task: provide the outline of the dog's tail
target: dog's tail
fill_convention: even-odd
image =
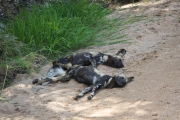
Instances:
[[[124,49],[120,49],[116,54],[116,55],[120,55],[122,57],[126,54],[126,50]]]

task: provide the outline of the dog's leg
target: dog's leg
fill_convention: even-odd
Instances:
[[[91,93],[88,97],[88,100],[90,100],[94,97],[95,93],[100,87],[102,85],[95,85],[95,87],[94,85]]]
[[[77,100],[82,97],[87,93],[93,89],[93,86],[92,86],[85,88],[81,93],[77,95],[74,99]]]
[[[34,79],[32,82],[32,84],[37,84],[42,80],[46,78],[37,78],[39,79]]]
[[[43,83],[42,82],[42,86],[46,86],[46,85],[50,84],[50,81],[47,82]]]
[[[67,82],[71,80],[71,75],[68,74],[64,76],[60,76],[56,79],[59,79],[56,81]]]
[[[67,74],[63,74],[65,75],[60,75],[55,77],[43,78],[41,78],[33,80],[32,84],[33,82],[33,84],[42,85],[46,85],[51,83],[55,83],[59,81],[64,82],[66,82],[70,80],[71,79],[71,75]]]
[[[65,74],[54,77],[49,78],[52,79],[53,82],[59,82],[57,81],[65,82],[69,81],[71,78],[75,73],[79,66],[73,66],[71,70],[66,73]]]
[[[44,79],[43,79],[37,82],[39,83],[36,84],[41,85],[46,85],[50,83],[53,83],[53,80],[50,78],[46,78]]]

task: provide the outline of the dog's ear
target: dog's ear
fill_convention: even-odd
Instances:
[[[68,63],[68,59],[66,58],[60,58],[59,60],[58,58],[58,63],[67,64]]]
[[[126,54],[126,50],[124,49],[120,49],[117,53],[116,55],[120,55],[122,57]]]
[[[57,62],[58,61],[53,61],[52,63],[54,66]]]
[[[128,77],[127,79],[127,83],[133,81],[134,77]]]
[[[56,67],[58,65],[57,62],[58,61],[53,61],[52,63],[53,67]]]

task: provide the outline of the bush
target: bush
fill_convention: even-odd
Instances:
[[[26,8],[25,10],[21,10],[19,16],[14,20],[9,21],[7,25],[8,28],[6,32],[11,34],[17,37],[21,41],[27,44],[27,47],[31,48],[31,50],[38,51],[43,54],[50,57],[59,55],[61,53],[87,46],[90,42],[95,36],[97,32],[103,28],[103,25],[106,21],[104,16],[107,15],[108,11],[104,9],[98,4],[90,3],[85,0],[77,2],[68,1],[70,2],[63,2],[53,3],[38,7],[36,4],[33,8]]]
[[[0,34],[0,60],[3,59],[9,60],[13,59],[14,56],[17,56],[21,54],[21,51],[25,45],[26,44],[21,43],[23,42],[17,41],[17,37],[12,36],[8,34]]]

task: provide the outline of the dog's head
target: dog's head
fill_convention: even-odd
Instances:
[[[57,60],[59,61],[54,61],[54,65],[58,65],[57,64],[61,66],[64,70],[68,70],[71,66],[72,68],[72,64],[69,60],[69,58],[65,57],[67,58],[61,58]],[[56,62],[56,63],[55,64],[55,62]]]
[[[48,78],[55,77],[55,76],[65,74],[66,70],[65,70],[60,66],[62,65],[59,65],[57,61],[55,61],[52,63],[53,65],[49,70],[47,74],[47,76]]]
[[[131,82],[134,78],[135,77],[130,77],[126,78],[124,74],[124,72],[125,71],[121,70],[119,75],[118,76],[114,76],[113,78],[114,82],[114,86],[117,87],[124,87],[127,83]]]
[[[103,56],[104,64],[115,68],[123,68],[124,66],[123,62],[124,58],[125,53],[126,55],[126,50],[125,49],[121,49],[114,55],[108,54],[104,54]]]
[[[112,57],[111,56],[111,61],[110,66],[112,67],[119,68],[123,68],[124,67],[123,60],[120,58],[122,57],[116,56]]]
[[[112,57],[111,63],[113,67],[119,68],[123,68],[124,66],[123,62],[125,54],[126,54],[126,50],[125,49],[121,49],[115,54],[116,55]]]
[[[119,76],[115,76],[113,77],[114,81],[114,86],[117,87],[124,87],[126,84],[126,78]]]

